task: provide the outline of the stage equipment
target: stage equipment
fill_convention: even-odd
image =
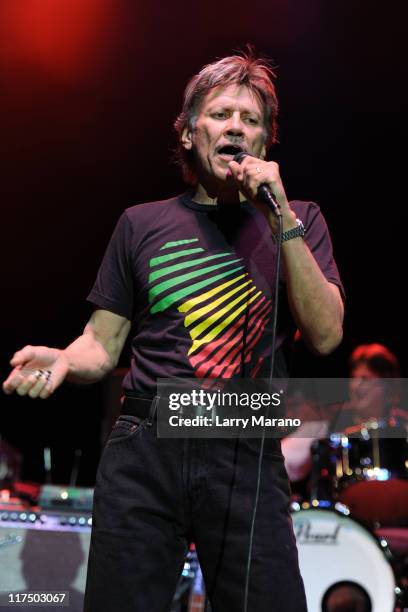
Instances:
[[[372,612],[393,612],[396,598],[400,591],[397,585],[391,565],[391,554],[385,540],[376,538],[371,532],[345,514],[333,509],[303,509],[297,504],[292,506],[292,514],[299,555],[300,570],[304,581],[309,612],[321,612],[325,599],[336,587],[345,584],[355,586],[370,599]],[[344,507],[344,513],[349,511]]]
[[[42,512],[7,510],[0,510],[0,593],[22,593],[52,591],[69,591],[69,607],[63,608],[70,612],[82,612],[91,525],[91,516],[85,513],[53,514]],[[2,611],[14,610],[16,606],[12,607],[2,606]],[[48,610],[49,607],[36,606],[36,610]]]
[[[58,485],[45,485],[41,487],[38,503],[43,510],[69,510],[79,512],[91,513],[93,501],[93,488],[78,487]]]
[[[332,434],[329,440],[321,440],[314,443],[312,448],[313,462],[311,485],[311,504],[322,506],[321,502],[334,502],[339,501],[348,506],[352,516],[374,527],[381,525],[392,526],[408,525],[408,451],[407,432],[404,427],[379,421],[372,421],[361,427],[348,428],[345,432]]]

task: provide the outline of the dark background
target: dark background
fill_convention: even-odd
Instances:
[[[206,3],[152,1],[139,4],[130,0],[2,0],[0,7],[0,60],[1,120],[0,157],[2,217],[1,260],[2,264],[1,371],[3,379],[9,371],[8,361],[15,350],[29,343],[63,347],[81,332],[91,310],[84,300],[92,285],[107,242],[120,213],[130,205],[171,196],[184,189],[178,169],[171,161],[175,141],[172,124],[180,109],[183,89],[189,77],[205,64],[250,43],[275,61],[280,102],[280,143],[270,155],[279,162],[289,198],[313,199],[321,205],[333,238],[335,254],[348,296],[344,343],[330,358],[314,359],[299,345],[296,351],[297,375],[347,376],[346,358],[356,343],[383,342],[399,357],[404,377],[408,367],[405,345],[405,268],[407,236],[405,191],[406,165],[404,124],[407,96],[404,87],[406,80],[405,20],[392,4],[330,0],[255,0],[249,3],[210,0]],[[83,450],[79,484],[92,484],[99,451],[99,430],[105,390],[101,384],[89,387],[64,386],[48,402],[1,395],[0,434],[25,453],[24,478],[42,481],[42,447],[51,446],[54,482],[67,482],[75,447]]]

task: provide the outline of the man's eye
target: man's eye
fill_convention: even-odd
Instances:
[[[258,125],[259,123],[257,118],[251,117],[247,117],[247,122],[251,125]]]
[[[222,111],[217,112],[213,113],[213,116],[216,118],[224,118],[226,117],[226,113]]]

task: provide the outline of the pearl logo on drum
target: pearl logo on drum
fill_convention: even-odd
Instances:
[[[309,520],[307,520],[295,526],[295,533],[298,544],[318,544],[337,545],[338,535],[341,528],[341,524],[335,525],[330,525],[331,531],[326,528],[323,531],[321,524],[317,530],[317,525],[313,525]]]

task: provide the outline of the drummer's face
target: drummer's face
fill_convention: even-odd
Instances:
[[[352,371],[349,386],[350,399],[352,406],[358,413],[362,419],[378,418],[385,417],[386,407],[390,400],[387,396],[387,387],[385,381],[364,364],[360,364]]]

